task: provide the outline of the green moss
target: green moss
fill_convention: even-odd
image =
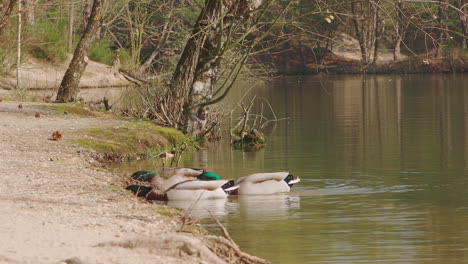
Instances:
[[[158,212],[158,213],[164,216],[171,217],[175,216],[173,215],[175,214],[169,211],[163,210],[161,211]]]
[[[92,117],[99,116],[99,114],[90,110],[85,108],[82,104],[76,103],[58,103],[54,104],[45,106],[48,110],[51,110],[56,112],[60,114],[69,114],[81,116],[90,116]]]
[[[207,234],[208,232],[203,228],[199,226],[193,225],[185,225],[182,229],[181,231],[186,232],[197,234]]]
[[[256,151],[262,149],[265,145],[265,138],[262,132],[259,131],[255,129],[254,129],[249,132],[250,133],[244,134],[242,138],[240,136],[236,136],[232,143],[234,148],[237,149],[241,149],[245,151]]]
[[[194,144],[178,130],[173,128],[161,127],[149,121],[123,121],[121,125],[95,128],[85,131],[82,138],[71,140],[72,142],[77,144],[82,147],[94,150],[98,152],[108,159],[113,160],[121,160],[132,157],[144,157],[153,156],[163,151],[173,148],[186,141],[189,146]]]
[[[115,186],[109,185],[111,186],[107,186],[108,189],[112,191],[119,192],[123,191],[122,190],[121,188]]]
[[[109,142],[99,141],[95,139],[91,139],[85,138],[87,139],[80,139],[72,140],[76,143],[82,147],[89,149],[92,149],[102,153],[114,153],[118,148],[118,144],[115,142]]]

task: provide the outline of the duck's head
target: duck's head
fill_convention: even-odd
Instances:
[[[148,200],[155,200],[166,201],[167,197],[165,193],[160,192],[158,189],[151,187],[139,185],[130,185],[125,188],[130,191],[139,197],[144,197]]]
[[[143,171],[138,171],[132,174],[131,177],[134,179],[138,181],[145,182],[150,182],[156,175],[156,173],[148,170],[141,170]]]
[[[130,185],[126,187],[127,188],[125,189],[130,191],[139,197],[146,197],[148,193],[150,193],[153,188],[151,187],[139,185]]]
[[[213,180],[221,180],[222,178],[218,175],[216,173],[210,172],[202,172],[197,178],[197,179],[202,180],[208,181]]]

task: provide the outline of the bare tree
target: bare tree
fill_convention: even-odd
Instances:
[[[79,90],[78,86],[82,75],[88,63],[87,54],[95,37],[101,26],[103,13],[102,6],[103,8],[103,0],[94,0],[90,16],[84,33],[75,50],[73,57],[60,85],[56,101],[61,102],[71,102],[76,101]]]
[[[74,17],[74,4],[72,1],[70,4],[68,18],[68,42],[67,46],[68,52],[70,52],[71,54],[73,47],[73,35]]]
[[[17,43],[17,80],[16,87],[17,89],[21,88],[20,84],[21,74],[21,56],[22,36],[22,4],[21,6],[22,0],[18,1],[18,24]]]
[[[466,0],[456,0],[455,3],[457,10],[456,10],[460,21],[460,25],[462,30],[462,48],[467,48],[468,30],[468,1]]]
[[[215,86],[221,61],[226,51],[234,47],[236,43],[243,41],[248,33],[241,34],[240,39],[234,36],[238,26],[252,19],[249,14],[260,5],[261,1],[235,0],[207,0],[195,24],[191,35],[186,45],[172,77],[171,88],[167,94],[170,109],[181,109],[173,119],[175,126],[181,125],[188,134],[199,134],[205,130],[208,109],[206,106],[210,104],[215,93]],[[245,62],[246,56],[240,56],[239,64]]]
[[[138,75],[141,75],[149,69],[153,64],[157,58],[162,56],[164,52],[164,48],[171,35],[173,29],[175,25],[174,21],[172,21],[175,4],[175,1],[169,1],[168,6],[168,13],[166,19],[164,23],[161,31],[159,35],[157,44],[152,52],[144,62],[138,68],[135,73]]]
[[[3,14],[0,14],[0,35],[5,27],[15,6],[18,1],[19,0],[10,0],[8,4],[4,10]],[[0,4],[4,5],[3,1],[0,1]]]
[[[451,39],[449,33],[448,27],[445,22],[447,20],[446,15],[447,17],[447,5],[445,4],[445,0],[438,0],[438,5],[437,9],[436,22],[438,33],[437,41],[434,42],[436,47],[436,57],[440,57],[444,54],[442,54],[444,46],[443,47],[443,42]]]
[[[21,0],[24,2],[24,5],[25,21],[27,25],[31,25],[35,24],[35,0]]]
[[[396,1],[394,4],[395,9],[394,28],[395,33],[393,51],[393,56],[395,61],[399,61],[401,58],[401,44],[405,36],[406,31],[408,24],[404,16],[403,11],[403,2],[401,1]]]
[[[350,4],[352,19],[357,40],[358,38],[361,53],[362,63],[366,64],[375,63],[377,54],[379,33],[381,31],[380,18],[380,7],[379,5],[380,1],[365,0],[361,1],[352,0]]]

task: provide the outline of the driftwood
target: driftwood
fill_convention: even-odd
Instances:
[[[128,81],[138,86],[140,86],[145,83],[149,83],[147,81],[140,78],[134,74],[130,71],[122,69],[118,69],[119,73]]]
[[[135,249],[142,248],[159,255],[165,255],[185,259],[196,259],[196,263],[199,263],[228,264],[218,256],[200,241],[200,239],[195,237],[181,234],[170,234],[164,236],[159,239],[131,239],[120,241],[111,241],[97,244],[96,247],[122,247],[130,250]]]
[[[268,124],[284,120],[289,118],[282,118],[278,119],[269,101],[265,98],[254,96],[248,105],[244,105],[242,101],[244,98],[237,104],[241,111],[242,111],[236,125],[232,127],[232,114],[235,110],[231,110],[230,127],[231,144],[236,148],[248,151],[253,151],[261,149],[265,144],[265,135],[261,132]],[[257,99],[261,100],[261,109],[259,114],[255,114],[251,113],[254,105]],[[266,103],[270,111],[273,118],[267,118],[264,114],[264,103]]]

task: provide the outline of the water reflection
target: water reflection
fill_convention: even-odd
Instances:
[[[239,210],[237,213],[247,220],[254,220],[263,219],[264,221],[279,220],[288,220],[291,210],[300,210],[300,198],[298,195],[282,194],[275,194],[273,195],[242,195],[237,197],[237,201],[239,205]]]
[[[207,199],[209,200],[187,201],[168,201],[167,205],[184,209],[192,216],[198,219],[210,218],[214,217],[218,219],[221,219],[228,214],[227,199]]]
[[[276,194],[274,195],[238,196],[230,196],[229,199],[217,199],[193,201],[168,201],[167,205],[184,209],[192,216],[199,219],[211,218],[214,217],[220,220],[229,214],[235,215],[239,214],[247,220],[257,220],[259,217],[266,221],[288,219],[291,210],[300,210],[300,198],[298,195],[282,194]]]

